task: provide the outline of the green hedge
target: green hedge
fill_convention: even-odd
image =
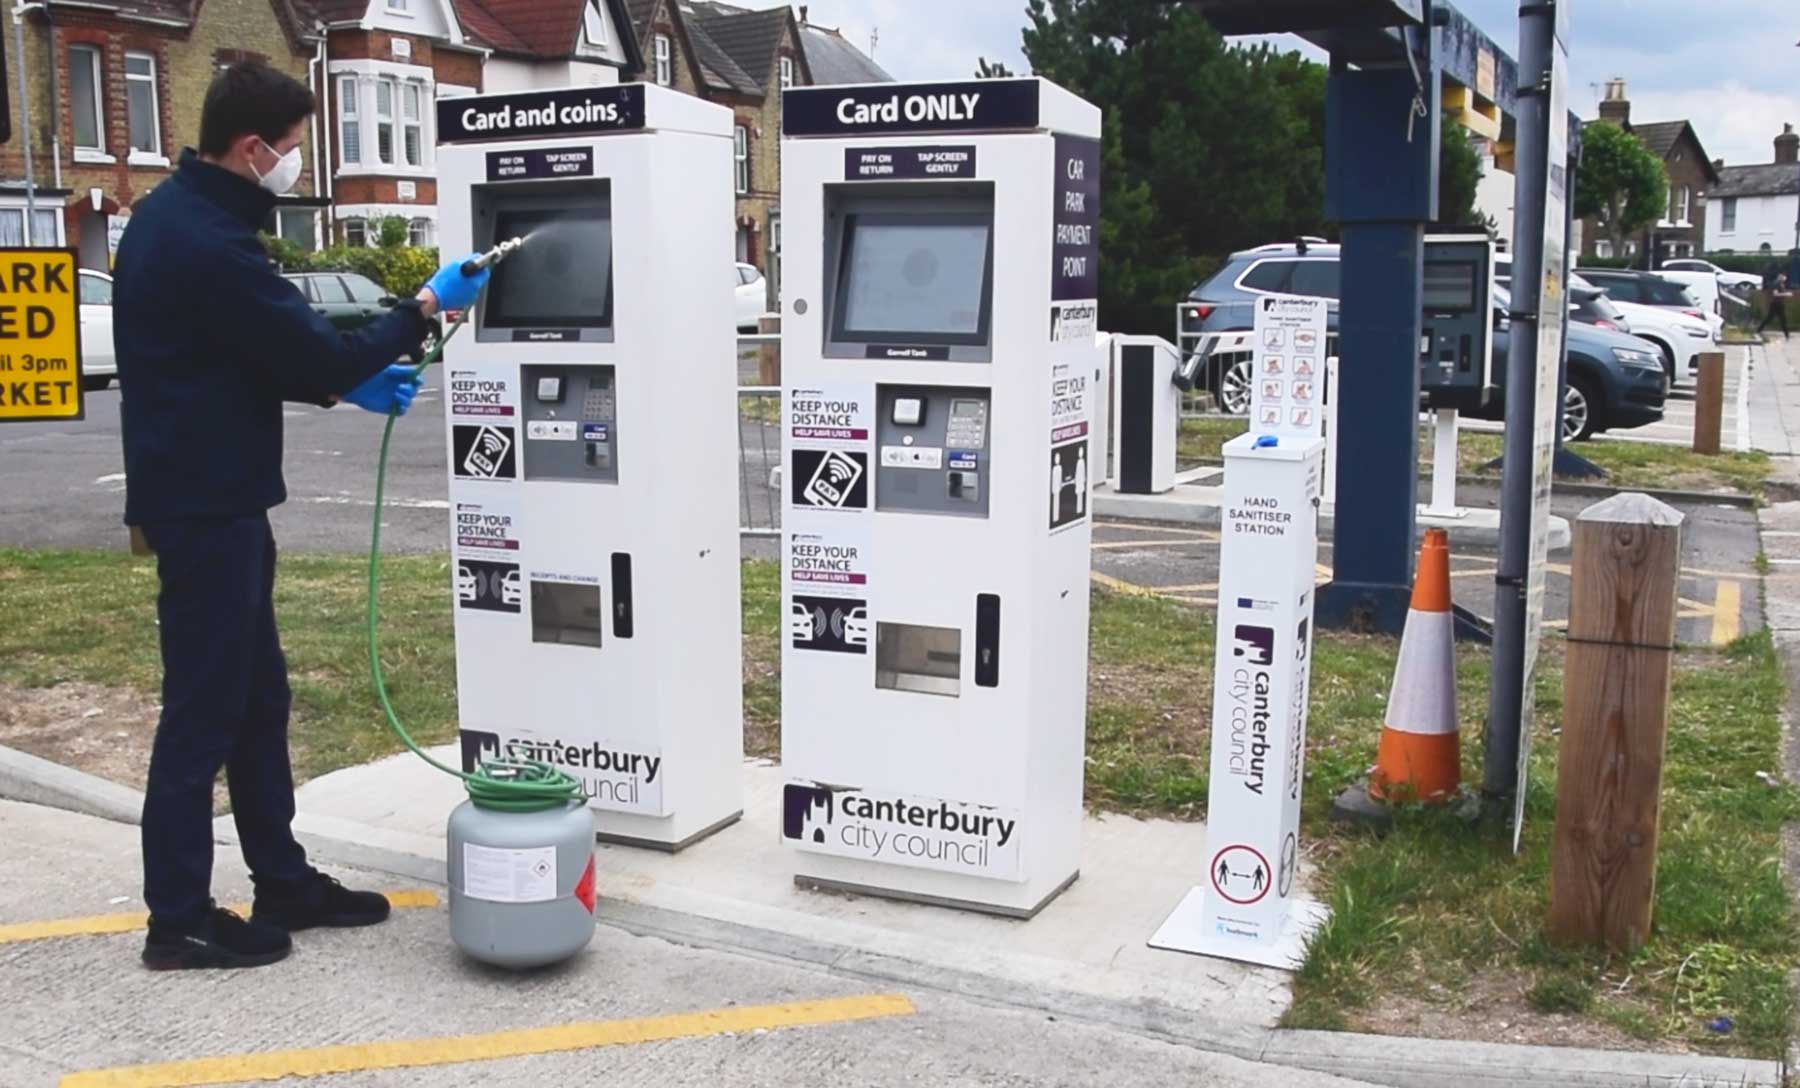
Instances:
[[[271,257],[284,272],[331,271],[358,273],[374,281],[398,298],[412,297],[438,269],[438,250],[434,247],[413,247],[406,245],[406,221],[397,217],[370,224],[381,243],[376,247],[333,246],[322,251],[311,251],[283,238],[264,235],[263,241]]]

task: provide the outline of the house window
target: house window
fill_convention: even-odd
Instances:
[[[38,210],[32,218],[32,232],[30,238],[25,235],[26,216],[24,207],[0,208],[0,245],[11,246],[55,246],[60,244],[57,223],[59,212],[52,210]]]
[[[369,245],[369,237],[367,221],[361,218],[347,218],[343,224],[343,235],[345,245],[355,247],[365,247]]]
[[[277,226],[280,237],[309,251],[316,248],[316,236],[315,232],[317,215],[316,210],[304,208],[282,208],[277,211]]]
[[[587,45],[604,48],[608,43],[605,17],[599,9],[599,0],[589,0],[584,9],[583,17],[584,39]]]
[[[384,165],[393,165],[395,161],[394,102],[396,94],[396,81],[391,79],[381,79],[376,82],[375,118],[377,125],[377,161]]]
[[[1678,223],[1685,224],[1690,222],[1692,190],[1689,186],[1681,186],[1679,192]]]
[[[400,87],[402,103],[402,144],[406,165],[413,167],[423,167],[422,146],[422,87],[415,83],[407,83]]]
[[[1595,256],[1602,259],[1610,259],[1613,254],[1613,248],[1610,240],[1601,239],[1596,241],[1595,246]]]
[[[125,56],[125,74],[127,94],[128,130],[131,150],[134,154],[161,157],[160,129],[155,60],[151,54],[129,51]]]
[[[1638,244],[1634,241],[1628,241],[1626,244],[1626,256],[1631,257],[1636,256],[1638,252]]]
[[[749,155],[749,130],[747,126],[737,125],[734,129],[734,158],[735,192],[739,194],[748,193],[750,188]]]
[[[793,58],[783,55],[780,59],[780,87],[785,88],[791,87],[794,82],[794,65]]]
[[[358,92],[357,80],[353,77],[344,77],[339,80],[338,104],[339,108],[341,158],[346,166],[361,164],[361,152]]]
[[[432,220],[417,217],[409,222],[407,240],[409,245],[415,247],[428,247],[434,244],[434,225]]]
[[[1722,211],[1721,216],[1722,222],[1721,233],[1730,234],[1735,232],[1737,228],[1738,210],[1738,198],[1725,198],[1721,204]]]
[[[661,33],[654,36],[654,74],[656,83],[663,86],[669,86],[672,82],[672,45],[670,37]]]
[[[74,144],[76,150],[104,151],[100,52],[97,47],[89,45],[73,45],[69,51],[71,109],[73,114]]]
[[[410,15],[410,0],[386,0],[385,6],[387,11],[398,14],[405,15]]]

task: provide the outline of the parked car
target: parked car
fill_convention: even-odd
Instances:
[[[284,277],[299,288],[317,313],[325,317],[339,330],[352,331],[370,324],[399,301],[378,283],[357,273],[339,272],[307,272],[303,273],[285,273]],[[443,328],[434,321],[425,347],[429,349],[441,334]]]
[[[1216,395],[1222,409],[1235,415],[1248,412],[1253,374],[1251,335],[1254,325],[1253,299],[1266,293],[1308,293],[1328,299],[1328,353],[1335,355],[1339,313],[1337,296],[1340,250],[1335,246],[1274,245],[1235,254],[1214,276],[1195,288],[1178,308],[1178,342],[1184,353],[1200,352],[1199,382]],[[1660,421],[1668,390],[1664,363],[1657,346],[1622,332],[1573,321],[1568,330],[1569,381],[1564,412],[1565,438],[1584,439],[1599,431],[1633,427]],[[1494,381],[1503,389],[1510,348],[1509,294],[1503,289],[1495,291]],[[1501,420],[1505,408],[1502,395],[1472,417]],[[1274,284],[1308,289],[1304,291],[1265,289]],[[1592,292],[1603,307],[1618,315],[1599,292]]]
[[[1754,290],[1760,288],[1763,279],[1760,275],[1729,271],[1703,259],[1682,258],[1665,261],[1659,270],[1665,273],[1676,272],[1710,274],[1723,286],[1732,290]]]
[[[767,302],[767,284],[762,272],[752,265],[740,262],[735,265],[735,319],[738,330],[742,332],[755,332],[759,326],[759,320],[769,309]]]
[[[1656,306],[1618,300],[1611,290],[1599,287],[1578,273],[1570,278],[1571,293],[1604,291],[1603,299],[1624,321],[1624,327],[1618,329],[1655,344],[1662,355],[1671,385],[1677,384],[1681,376],[1697,369],[1699,352],[1711,347],[1713,338],[1711,327],[1696,310]]]
[[[1710,335],[1715,341],[1723,335],[1723,322],[1717,300],[1720,285],[1716,278],[1703,273],[1677,271],[1665,275],[1639,271],[1590,268],[1577,268],[1576,273],[1593,285],[1603,289],[1618,303],[1651,306],[1678,312],[1707,323]]]
[[[116,377],[117,365],[113,334],[113,281],[108,273],[82,268],[78,272],[78,297],[81,343],[81,372],[83,389],[98,390],[107,388]]]

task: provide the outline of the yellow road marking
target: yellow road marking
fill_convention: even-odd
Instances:
[[[1740,632],[1741,586],[1737,581],[1719,580],[1716,590],[1712,630],[1712,643],[1717,646],[1725,645],[1737,638]]]
[[[141,912],[129,912],[0,925],[0,945],[57,938],[105,935],[142,931],[146,927],[147,915]],[[436,907],[439,903],[438,897],[430,890],[409,890],[385,893],[392,906],[399,909]],[[247,916],[251,909],[249,904],[237,904],[228,908]]]
[[[911,1015],[915,1008],[904,995],[878,994],[776,1005],[741,1007],[635,1019],[586,1022],[481,1034],[368,1043],[216,1057],[79,1072],[62,1077],[59,1088],[183,1088],[352,1073],[380,1069],[435,1067],[633,1044],[722,1035],[728,1033],[803,1027]]]
[[[1106,521],[1097,521],[1094,527],[1100,529],[1208,538],[1218,539],[1218,531],[1212,530],[1190,529],[1152,523],[1137,523]]]
[[[1091,571],[1090,575],[1093,582],[1112,591],[1127,595],[1149,597],[1154,597],[1158,595],[1156,591],[1127,581],[1110,576],[1098,571]]]
[[[1196,543],[1206,543],[1206,541],[1193,538],[1179,538],[1175,539],[1162,539],[1144,540],[1140,539],[1095,543],[1091,546],[1095,550],[1115,550],[1177,546],[1190,546]]]

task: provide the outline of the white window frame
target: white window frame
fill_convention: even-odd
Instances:
[[[369,220],[360,216],[353,216],[342,219],[344,244],[348,246],[356,246],[369,247],[372,243],[371,234],[369,228]],[[352,229],[363,236],[360,243],[351,238]]]
[[[431,219],[422,217],[415,217],[409,220],[407,242],[409,246],[422,248],[431,246],[435,244],[435,221]]]
[[[360,94],[360,82],[355,75],[341,74],[334,77],[338,90],[338,143],[342,164],[347,167],[360,165],[364,148],[359,98]],[[350,143],[345,136],[346,128],[355,130],[355,157],[350,154]]]
[[[160,122],[160,97],[157,83],[158,69],[157,59],[154,53],[138,50],[127,50],[124,55],[124,73],[127,115],[128,162],[134,165],[146,165],[166,167],[170,164],[168,158],[162,153],[163,143]],[[131,87],[134,82],[148,84],[150,89],[150,123],[153,136],[154,150],[146,151],[130,146],[130,119]],[[149,75],[133,74],[129,68],[133,59],[143,59],[149,63]]]
[[[375,163],[380,166],[391,167],[398,165],[401,157],[398,145],[399,129],[397,124],[399,88],[399,81],[392,77],[382,77],[375,80],[373,117],[375,124]],[[388,138],[389,157],[383,158],[381,150],[381,140],[384,130]],[[388,91],[388,109],[384,118],[381,107],[381,100],[383,87]]]
[[[750,190],[750,169],[749,152],[750,134],[748,124],[736,124],[733,131],[734,141],[733,153],[734,163],[734,192],[739,195],[746,195]]]
[[[1739,213],[1738,197],[1729,197],[1721,199],[1721,228],[1720,233],[1726,235],[1735,234],[1737,229]]]
[[[106,152],[106,137],[102,47],[89,42],[70,43],[69,52],[72,84],[76,65],[75,57],[78,51],[88,56],[93,89],[94,125],[97,143],[90,146],[75,142],[73,148],[73,161],[110,164],[116,162],[116,158]],[[71,111],[74,103],[73,85],[70,89]]]
[[[27,214],[27,203],[22,198],[8,197],[0,200],[0,217],[11,219],[16,215],[16,222],[19,226],[23,246],[64,246],[64,227],[61,206],[40,201],[36,210],[37,217],[49,216],[53,225],[49,239],[38,239],[33,236],[30,227],[32,217]]]
[[[414,14],[410,9],[410,0],[385,0],[384,6],[386,13],[406,18],[413,18]]]
[[[413,169],[424,169],[427,164],[424,124],[426,89],[421,83],[407,81],[399,84],[398,91],[400,97],[399,112],[399,129],[400,141],[397,150],[400,164]],[[418,158],[414,161],[408,157],[406,137],[409,131],[416,131],[415,145]],[[408,119],[406,109],[406,100],[411,97],[414,116]]]
[[[1609,259],[1612,257],[1613,249],[1610,239],[1598,239],[1595,243],[1595,257],[1602,259]]]
[[[599,5],[602,0],[585,0],[583,14],[583,33],[584,43],[595,48],[606,49],[610,43],[607,31],[607,18]]]
[[[653,37],[654,79],[657,84],[663,86],[671,86],[673,82],[672,41],[669,35],[658,33]]]
[[[1680,188],[1680,199],[1678,224],[1686,225],[1690,223],[1692,196],[1692,188],[1683,184]]]
[[[780,86],[785,89],[794,85],[796,69],[793,58],[783,54],[780,58],[779,67],[779,78]]]

